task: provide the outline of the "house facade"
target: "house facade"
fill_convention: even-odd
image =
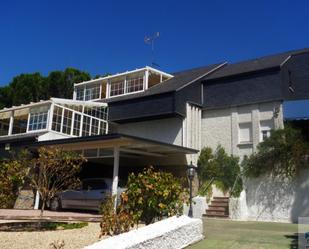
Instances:
[[[15,148],[26,147],[34,149],[40,146],[60,146],[65,149],[79,151],[87,157],[97,166],[93,174],[108,172],[113,178],[113,190],[117,191],[118,177],[125,178],[128,172],[150,164],[173,172],[179,175],[184,175],[186,166],[192,161],[196,165],[199,151],[206,146],[216,149],[219,144],[229,153],[241,157],[255,152],[258,144],[270,134],[270,129],[284,128],[284,102],[309,99],[309,49],[303,49],[232,64],[225,62],[171,74],[149,67],[138,69],[75,84],[72,99],[68,100],[53,98],[49,100],[0,110],[1,151],[3,155]],[[253,199],[257,200],[260,193],[256,193],[249,197],[245,195],[253,182],[248,181],[240,198],[232,201],[231,217],[241,219],[289,220],[294,196],[294,192],[283,205],[285,210],[282,214],[282,208],[274,213],[270,205],[261,202],[248,205]],[[259,182],[266,182],[262,178]]]

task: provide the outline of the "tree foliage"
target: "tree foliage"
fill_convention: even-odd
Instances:
[[[26,179],[29,169],[31,158],[27,151],[22,151],[17,155],[12,154],[12,158],[10,159],[1,160],[0,165],[0,208],[13,208],[16,199],[18,194],[19,189],[24,183]]]
[[[49,148],[41,147],[38,151],[38,157],[33,160],[33,165],[30,172],[29,176],[31,181],[31,185],[38,191],[42,200],[41,216],[44,210],[46,202],[50,201],[53,198],[60,192],[80,185],[80,182],[77,176],[81,169],[81,165],[87,160],[83,156],[73,152],[64,151],[58,148]]]
[[[211,148],[207,147],[202,149],[199,157],[198,164],[198,175],[200,183],[200,191],[202,194],[206,194],[210,195],[211,191],[211,184],[214,184],[220,189],[224,192],[229,192],[233,196],[238,196],[242,190],[242,180],[240,174],[239,158],[232,155],[228,155],[222,147],[218,146],[214,153]]]
[[[187,191],[182,187],[181,180],[175,177],[170,173],[159,171],[155,171],[152,167],[144,169],[141,173],[135,174],[133,173],[129,175],[126,192],[122,196],[127,202],[127,206],[135,221],[142,221],[149,225],[157,219],[161,219],[164,217],[168,217],[182,214],[183,210],[183,204],[187,197]]]
[[[295,177],[302,168],[309,168],[309,145],[304,140],[300,131],[288,126],[283,129],[275,130],[271,131],[271,136],[257,146],[257,152],[244,159],[242,164],[246,177],[257,177],[264,174],[270,174],[274,176]]]
[[[0,108],[6,107],[10,107],[14,105],[27,104],[30,102],[36,102],[40,100],[45,100],[51,97],[68,98],[72,98],[73,94],[73,84],[76,83],[88,80],[90,80],[90,74],[73,68],[68,68],[63,71],[52,71],[49,75],[45,77],[38,73],[25,74],[21,74],[13,78],[9,85],[0,88]]]

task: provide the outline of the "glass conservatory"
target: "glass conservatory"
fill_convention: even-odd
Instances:
[[[105,134],[108,132],[107,111],[107,104],[104,103],[80,101],[55,98],[51,98],[50,100],[18,106],[14,106],[10,108],[5,108],[0,111],[0,136],[12,136],[20,134],[52,132],[67,137],[87,136]]]
[[[153,86],[163,82],[173,77],[173,75],[164,72],[147,66],[146,67],[134,70],[99,78],[88,81],[83,82],[74,84],[74,94],[73,99],[78,100],[87,101],[91,100],[93,101],[115,97],[117,96],[130,94],[144,91]]]

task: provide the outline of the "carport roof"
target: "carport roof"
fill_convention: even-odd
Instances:
[[[136,154],[152,156],[165,156],[171,154],[194,154],[198,152],[198,150],[193,149],[171,144],[145,138],[123,134],[117,133],[101,135],[92,136],[61,139],[37,142],[33,145],[36,147],[45,146],[56,146],[64,148],[62,149],[75,150],[89,149],[108,148],[119,147],[121,151],[133,154]]]

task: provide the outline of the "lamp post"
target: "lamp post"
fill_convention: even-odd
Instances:
[[[192,160],[189,166],[188,164],[187,170],[187,174],[189,179],[189,183],[190,199],[188,216],[192,218],[193,217],[192,202],[192,182],[194,178],[196,167],[192,164]]]

